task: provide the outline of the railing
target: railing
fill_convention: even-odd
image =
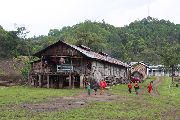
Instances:
[[[60,65],[57,65],[57,72],[73,72],[73,66],[69,64],[64,64]]]

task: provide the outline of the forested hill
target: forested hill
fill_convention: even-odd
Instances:
[[[28,42],[24,39],[25,31],[24,33],[25,28],[23,27],[19,28],[18,27],[16,31],[8,31],[4,30],[2,26],[0,24],[0,59],[9,58],[15,57],[21,55],[27,55],[28,53],[28,48],[27,50]]]
[[[84,22],[71,26],[64,27],[61,29],[54,29],[50,30],[47,36],[40,36],[26,39],[22,37],[17,36],[25,34],[24,29],[20,29],[14,33],[11,31],[5,31],[1,26],[0,31],[0,57],[9,57],[16,56],[21,54],[26,55],[30,55],[35,52],[42,49],[59,40],[64,40],[69,43],[74,44],[82,44],[87,46],[91,48],[95,51],[103,51],[107,53],[111,56],[119,59],[126,62],[135,61],[143,61],[147,63],[157,64],[161,63],[164,56],[171,55],[173,52],[175,56],[180,56],[180,26],[179,24],[175,24],[169,21],[164,20],[160,20],[153,18],[149,17],[138,21],[135,21],[124,27],[115,27],[112,25],[105,23],[105,21],[99,22],[93,22],[88,20]]]

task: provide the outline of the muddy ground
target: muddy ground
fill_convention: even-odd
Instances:
[[[96,102],[100,102],[113,101],[120,100],[125,101],[126,98],[125,97],[112,94],[108,91],[106,90],[104,94],[105,95],[100,95],[100,94],[99,90],[98,92],[95,96],[95,93],[93,93],[89,96],[85,91],[74,96],[69,97],[65,97],[55,98],[51,99],[50,101],[38,103],[32,104],[22,104],[18,106],[24,109],[28,110],[32,112],[38,112],[53,111],[57,111],[70,109],[75,108],[83,107],[87,105],[91,102],[95,101]],[[158,96],[159,94],[157,88],[161,81],[160,81],[158,77],[158,79],[154,81],[153,86],[154,84],[154,89],[152,93],[150,94],[153,96]],[[147,91],[141,90],[141,93],[138,94],[141,95],[145,93]]]
[[[83,107],[87,105],[91,102],[96,101],[96,102],[111,101],[115,100],[120,99],[120,97],[116,95],[108,94],[100,95],[99,92],[95,95],[93,92],[90,96],[85,92],[82,93],[75,96],[67,97],[65,97],[55,98],[47,102],[42,103],[28,104],[21,104],[21,105],[17,107],[20,107],[26,109],[32,112],[37,112],[54,111],[67,110],[69,109]],[[122,97],[121,99],[123,99]]]

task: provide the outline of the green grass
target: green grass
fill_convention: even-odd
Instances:
[[[4,107],[0,114],[0,118],[9,120],[20,119],[25,120],[23,119],[40,120],[52,120],[50,119],[59,120],[110,120],[108,119],[117,120],[125,120],[123,119],[130,120],[171,120],[180,119],[180,88],[172,87],[169,89],[170,82],[171,79],[167,77],[165,78],[161,78],[161,83],[158,88],[160,95],[156,96],[153,96],[147,93],[146,88],[149,82],[156,79],[155,77],[147,79],[144,83],[141,84],[143,91],[145,92],[141,95],[135,95],[135,93],[129,94],[127,89],[127,85],[121,85],[113,86],[111,92],[118,95],[119,99],[113,101],[99,102],[90,102],[87,106],[68,110],[51,112],[34,113],[30,113],[30,112],[20,108],[13,110],[9,110],[8,107]],[[2,92],[6,99],[13,97],[13,96],[19,96],[18,100],[17,100],[19,104],[25,102],[39,102],[50,97],[52,97],[72,95],[78,92],[80,90],[65,90],[43,89],[23,87],[15,87],[9,89],[8,87],[9,91],[5,90]],[[6,102],[2,99],[6,104],[15,103],[17,102]],[[8,92],[10,94],[4,94]],[[14,97],[15,100],[18,97]],[[71,92],[73,91],[73,94]],[[22,89],[22,94],[21,92]]]
[[[15,104],[26,103],[32,103],[44,101],[49,99],[53,97],[69,96],[73,95],[78,92],[80,92],[80,90],[78,89],[52,89],[42,88],[26,87],[16,86],[14,87],[0,87],[0,106],[5,105]]]
[[[161,97],[163,97],[162,99],[167,101],[168,104],[171,104],[176,107],[180,109],[180,91],[180,87],[177,87],[171,86],[171,78],[169,78],[165,77],[167,78],[162,78],[162,81],[164,81],[158,89],[160,93]],[[178,102],[179,104],[177,104]]]
[[[180,100],[180,87],[178,87],[172,86],[171,81],[171,79],[166,77],[167,78],[162,78],[163,82],[164,81],[161,85],[160,87],[159,85],[159,90],[160,94],[165,96],[168,95],[168,97],[175,98],[179,98]]]

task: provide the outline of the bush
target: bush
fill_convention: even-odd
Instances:
[[[27,80],[28,78],[30,67],[30,59],[26,56],[19,56],[15,58],[13,58],[14,62],[14,66],[13,64],[14,68],[14,69],[19,70],[17,71],[21,71],[20,72],[23,77],[23,78]]]

